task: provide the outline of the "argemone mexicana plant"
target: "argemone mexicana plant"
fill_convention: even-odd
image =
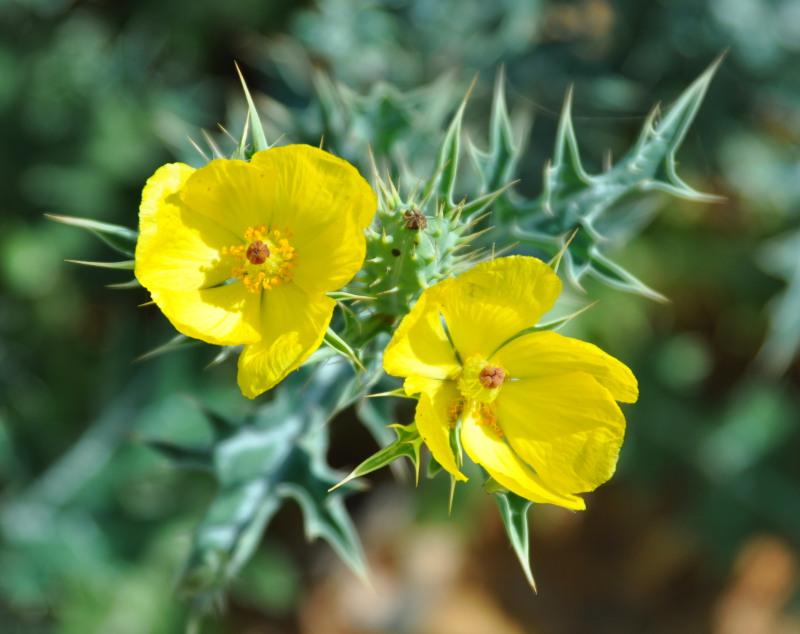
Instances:
[[[645,223],[648,211],[629,204],[621,214],[617,205],[656,190],[700,202],[712,198],[689,187],[677,176],[675,155],[701,103],[718,61],[694,82],[662,117],[654,110],[632,149],[599,175],[583,169],[567,97],[551,162],[546,166],[541,197],[529,200],[513,190],[525,147],[525,134],[511,123],[500,73],[493,97],[487,150],[464,140],[465,96],[421,177],[391,152],[375,157],[367,144],[352,162],[371,177],[372,188],[354,166],[328,152],[305,145],[269,147],[253,101],[245,85],[251,128],[227,157],[216,147],[203,168],[174,163],[160,167],[143,188],[138,231],[84,219],[56,218],[95,232],[131,261],[86,264],[130,270],[180,334],[156,353],[178,349],[192,337],[224,348],[215,363],[240,350],[237,389],[253,401],[245,414],[206,411],[212,434],[205,446],[145,440],[173,461],[211,472],[220,486],[196,532],[179,583],[199,614],[213,607],[253,553],[273,515],[288,498],[300,503],[308,537],[323,537],[358,575],[367,577],[367,562],[344,501],[356,488],[351,481],[403,457],[411,458],[419,480],[423,444],[429,449],[427,475],[447,474],[453,483],[476,479],[496,501],[510,542],[532,588],[527,513],[532,503],[549,503],[577,510],[587,506],[583,496],[613,476],[625,431],[625,418],[618,404],[637,401],[638,383],[627,366],[593,345],[553,332],[583,310],[540,323],[563,290],[559,275],[574,289],[589,277],[616,289],[655,299],[663,297],[609,257],[607,248],[633,236]],[[347,475],[328,465],[328,423],[350,406],[381,448]],[[354,109],[349,118],[332,118],[325,147],[349,146],[342,120],[357,125],[361,116],[390,126],[414,120],[399,98],[366,113]],[[395,397],[416,399],[414,421],[397,420]],[[472,177],[462,167],[465,154],[472,158]],[[337,100],[329,90],[319,100]]]

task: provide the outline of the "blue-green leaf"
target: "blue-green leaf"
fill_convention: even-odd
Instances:
[[[123,226],[82,218],[49,214],[44,214],[49,218],[58,222],[90,231],[119,253],[133,258],[138,238],[138,232]]]
[[[236,63],[236,69],[239,76],[248,105],[248,119],[252,128],[253,152],[258,152],[269,148],[260,119],[259,115],[252,97],[239,67]],[[245,134],[240,143],[242,150],[244,149]]]
[[[484,192],[496,191],[508,186],[513,181],[527,134],[529,122],[525,121],[522,125],[513,126],[509,113],[505,96],[505,72],[503,68],[497,74],[493,95],[489,135],[489,146],[487,151],[481,151],[468,139],[469,150],[481,182],[479,191]]]
[[[328,328],[324,337],[323,343],[338,354],[347,359],[355,366],[362,370],[365,368],[354,349],[341,337],[332,329]]]
[[[438,154],[434,169],[435,175],[428,181],[425,191],[424,196],[425,200],[434,193],[445,201],[449,207],[454,207],[453,192],[456,184],[459,161],[462,123],[467,103],[477,80],[477,76],[470,86],[448,128]]]
[[[100,262],[76,260],[68,259],[67,262],[79,264],[93,267],[120,270],[134,270],[135,266],[135,261],[133,260],[117,262]]]
[[[177,334],[167,342],[156,348],[145,353],[137,358],[136,361],[139,362],[151,359],[166,353],[184,349],[187,347],[200,344],[198,340],[192,339],[182,334]]]
[[[148,447],[159,453],[176,465],[186,468],[192,468],[210,471],[212,470],[212,458],[210,450],[206,447],[197,447],[187,446],[163,440],[146,438],[142,438],[141,442]]]
[[[532,502],[509,491],[495,491],[494,496],[498,504],[505,529],[510,543],[519,561],[525,575],[532,589],[536,593],[536,586],[530,565],[529,536],[527,512]]]
[[[407,457],[414,463],[417,484],[419,479],[420,457],[420,450],[423,440],[417,430],[415,422],[405,426],[398,424],[390,425],[397,434],[397,439],[391,444],[378,451],[355,468],[349,475],[334,486],[331,490],[338,488],[354,479],[365,475],[385,466],[402,457]]]

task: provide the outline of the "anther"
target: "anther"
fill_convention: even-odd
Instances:
[[[448,426],[451,428],[455,428],[456,424],[464,409],[466,400],[460,397],[451,401],[446,408],[446,415],[448,422]]]

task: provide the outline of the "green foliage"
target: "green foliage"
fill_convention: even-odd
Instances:
[[[424,200],[418,204],[401,202],[397,198],[389,199],[383,187],[375,224],[368,231],[368,249],[364,268],[351,286],[355,293],[373,294],[374,300],[368,305],[375,309],[376,319],[397,318],[406,313],[409,306],[422,290],[463,267],[466,257],[458,253],[459,248],[467,244],[462,234],[470,227],[460,223],[460,210],[451,209],[447,215],[441,212],[429,217],[424,213],[428,206]]]
[[[498,190],[513,182],[518,170],[530,124],[524,120],[515,125],[511,119],[506,100],[506,73],[502,67],[496,77],[492,100],[488,139],[489,145],[487,151],[480,150],[474,142],[468,140],[469,152],[479,179],[478,192],[486,192]],[[505,198],[501,198],[495,206],[496,213],[510,212]]]
[[[721,59],[715,61],[661,116],[658,108],[652,111],[632,148],[615,164],[599,174],[589,175],[583,166],[572,119],[571,94],[566,99],[559,124],[553,157],[546,167],[542,195],[531,201],[509,189],[517,180],[521,167],[527,126],[520,116],[514,124],[506,103],[504,73],[498,73],[493,95],[487,149],[482,151],[469,137],[464,150],[464,117],[471,91],[463,98],[448,127],[441,134],[436,160],[429,166],[418,151],[408,154],[402,145],[390,141],[395,135],[406,140],[432,136],[424,126],[411,126],[420,119],[418,94],[380,87],[362,98],[326,79],[320,79],[320,101],[328,111],[339,113],[316,123],[316,130],[332,148],[346,148],[345,156],[363,166],[364,147],[371,140],[387,139],[386,145],[377,141],[376,161],[392,159],[401,165],[400,185],[422,191],[420,199],[401,197],[392,181],[384,182],[376,172],[374,176],[379,192],[379,218],[370,235],[367,276],[380,293],[395,293],[394,288],[415,288],[411,280],[389,279],[386,272],[398,257],[416,256],[418,248],[397,232],[403,213],[417,209],[429,217],[450,219],[449,236],[431,244],[440,261],[423,268],[419,263],[397,263],[396,271],[418,276],[421,289],[457,269],[446,260],[462,241],[451,218],[457,209],[467,223],[481,221],[480,214],[491,207],[493,229],[481,242],[487,249],[493,244],[518,244],[517,250],[527,250],[553,258],[578,230],[565,254],[564,274],[576,289],[583,289],[583,278],[592,277],[615,288],[659,300],[666,299],[606,255],[631,239],[652,220],[653,206],[639,202],[656,191],[699,202],[719,202],[719,197],[695,191],[678,176],[676,155],[696,115]],[[413,298],[402,294],[380,299],[389,315]],[[474,176],[466,177],[460,163],[465,151],[471,159]],[[303,121],[305,113],[283,113],[282,121]],[[304,136],[314,137],[313,126],[306,117]],[[362,138],[350,139],[351,130],[366,130]],[[415,149],[423,146],[419,139],[412,143]],[[420,170],[433,175],[420,179]],[[447,93],[447,84],[436,99]]]
[[[529,532],[527,514],[533,503],[509,491],[494,491],[494,497],[498,504],[504,527],[510,543],[519,561],[527,580],[534,592],[536,592],[536,584],[530,566]]]
[[[501,60],[529,48],[542,21],[546,4],[536,0],[506,0],[496,3],[464,3],[457,0],[443,0],[434,4],[421,0],[373,3],[366,0],[326,0],[298,13],[293,29],[298,41],[283,44],[286,48],[281,57],[291,59],[294,63],[307,57],[325,60],[327,66],[350,85],[359,86],[368,85],[388,75],[401,86],[455,69],[491,67]],[[302,68],[294,68],[294,75],[302,77]]]
[[[205,446],[185,445],[153,439],[149,445],[177,464],[212,473],[220,489],[196,531],[180,585],[199,613],[212,608],[254,552],[266,527],[285,499],[293,498],[303,510],[307,537],[324,537],[356,573],[365,576],[366,567],[356,533],[342,501],[349,490],[338,487],[407,455],[419,473],[421,439],[413,426],[394,426],[399,438],[359,465],[344,479],[327,465],[327,423],[345,406],[355,402],[380,375],[375,337],[407,312],[422,290],[480,258],[481,252],[459,253],[486,232],[478,229],[489,206],[496,202],[492,239],[506,245],[510,239],[544,250],[576,286],[587,273],[617,287],[657,298],[656,294],[601,254],[597,245],[641,227],[640,219],[609,213],[623,199],[657,190],[697,200],[708,199],[687,187],[675,173],[675,154],[704,96],[714,65],[685,92],[660,123],[649,117],[636,145],[619,163],[602,174],[589,177],[581,163],[568,98],[560,122],[554,158],[545,171],[544,194],[530,203],[508,191],[514,170],[519,166],[522,144],[515,142],[500,73],[494,89],[488,151],[462,145],[464,119],[471,87],[443,134],[429,177],[404,200],[392,180],[384,181],[373,166],[373,176],[378,192],[378,213],[368,233],[367,258],[362,272],[343,292],[342,298],[361,298],[344,311],[342,335],[330,328],[324,340],[331,352],[348,358],[352,365],[324,365],[327,355],[317,353],[305,369],[273,390],[273,398],[257,410],[255,417],[235,423],[212,417],[214,436]],[[531,586],[535,588],[528,558],[527,510],[530,504],[506,492],[496,492],[504,527]],[[265,148],[267,141],[252,97],[243,80],[254,151]],[[459,164],[464,152],[471,154],[478,179],[465,179]],[[122,231],[110,225],[97,226],[70,220],[74,226],[115,235]],[[248,156],[247,125],[232,156]],[[384,100],[381,123],[391,125],[399,119],[389,116],[391,103]],[[371,368],[366,376],[344,376],[364,364]],[[157,349],[155,354],[183,346],[183,339]],[[554,326],[565,325],[575,314],[553,321]],[[457,203],[457,191],[473,193]],[[399,176],[402,182],[412,180],[409,170]],[[399,99],[395,104],[407,109],[410,103]],[[303,398],[298,401],[295,394],[303,388]]]
[[[553,257],[555,266],[563,265],[567,279],[580,289],[583,276],[594,277],[611,287],[658,299],[664,299],[623,268],[609,260],[600,249],[626,240],[642,228],[647,219],[636,213],[613,213],[621,202],[657,191],[697,201],[711,201],[717,198],[694,191],[676,174],[676,154],[696,114],[719,63],[719,59],[692,84],[660,120],[656,111],[647,119],[635,145],[616,165],[593,177],[583,169],[571,115],[571,97],[567,98],[559,125],[553,161],[546,167],[543,194],[533,202],[507,191],[520,160],[522,144],[515,142],[511,119],[506,106],[502,73],[498,76],[493,97],[488,150],[480,151],[471,142],[468,147],[477,175],[477,185],[459,177],[459,164],[462,153],[463,121],[470,89],[443,135],[431,177],[422,184],[422,200],[416,204],[404,201],[391,181],[387,185],[375,174],[380,198],[376,223],[369,232],[368,256],[357,293],[376,293],[371,308],[380,320],[402,316],[422,290],[456,270],[445,258],[454,258],[458,249],[482,235],[476,229],[488,204],[494,204],[492,240],[505,245],[512,240]],[[507,493],[497,493],[505,530],[531,586],[535,588],[528,555],[527,510],[531,504]],[[358,466],[343,482],[375,470],[406,454],[419,469],[418,447],[405,436],[406,430],[396,440]],[[455,193],[459,189],[475,193],[473,200],[455,203]],[[430,219],[421,211],[433,199],[437,215]],[[579,311],[548,324],[557,328],[569,322]]]
[[[395,424],[390,426],[397,435],[396,440],[380,450],[360,464],[331,490],[332,491],[356,478],[364,476],[390,464],[401,457],[408,457],[414,465],[417,484],[419,480],[420,450],[423,441],[414,422],[408,425]]]
[[[789,367],[800,349],[800,288],[800,234],[800,229],[777,237],[764,244],[759,255],[761,267],[774,276],[786,282],[786,289],[771,300],[769,307],[771,318],[770,327],[760,354],[760,362],[774,375],[783,374]]]
[[[303,129],[297,130],[299,138],[321,135],[334,151],[351,160],[365,172],[369,170],[364,149],[369,146],[380,162],[389,159],[393,165],[402,165],[410,161],[415,164],[429,153],[432,139],[437,137],[452,106],[452,101],[459,89],[452,77],[443,76],[428,85],[405,92],[388,83],[380,82],[372,86],[366,94],[361,95],[322,72],[314,74],[315,94],[317,98],[309,108],[319,107],[318,119],[311,111],[304,113]]]
[[[522,144],[515,141],[500,74],[495,87],[488,150],[480,151],[471,142],[464,147],[464,118],[471,87],[443,134],[429,177],[405,199],[390,179],[386,183],[373,168],[379,204],[375,222],[368,232],[367,258],[363,271],[340,297],[357,301],[344,311],[342,335],[330,328],[324,340],[331,352],[348,358],[351,364],[325,364],[328,355],[318,353],[307,365],[274,390],[272,399],[246,418],[236,420],[210,413],[212,437],[202,445],[152,438],[144,442],[177,465],[212,474],[219,491],[194,532],[191,549],[181,575],[180,590],[190,597],[197,615],[214,608],[256,549],[266,528],[285,500],[294,499],[302,509],[307,538],[323,537],[358,575],[366,577],[366,561],[343,499],[352,491],[342,486],[405,455],[413,461],[418,478],[421,440],[414,425],[393,425],[398,437],[344,477],[327,465],[327,425],[337,413],[360,398],[380,378],[376,336],[405,313],[423,289],[456,272],[482,255],[480,251],[460,253],[486,232],[478,229],[490,205],[497,203],[493,219],[499,226],[491,236],[503,244],[513,237],[526,246],[540,247],[566,268],[567,278],[577,285],[586,273],[626,290],[655,295],[624,270],[605,259],[595,246],[606,239],[600,227],[613,237],[642,224],[626,216],[607,218],[609,210],[623,198],[657,189],[688,198],[704,199],[684,185],[674,171],[675,153],[693,119],[713,71],[713,67],[691,86],[660,123],[649,118],[637,144],[617,165],[601,175],[589,176],[582,167],[567,99],[560,123],[554,159],[545,172],[545,192],[531,203],[508,191],[520,162]],[[495,491],[505,530],[531,586],[535,588],[529,560],[527,513],[531,503],[505,491]],[[248,104],[247,126],[231,156],[247,157],[249,135],[255,152],[268,144],[249,90],[244,86]],[[128,248],[136,234],[115,225],[58,217],[59,221],[97,233],[117,249]],[[471,155],[477,179],[465,179],[459,165],[464,151]],[[186,340],[178,337],[147,356],[185,347]],[[405,119],[390,117],[392,102],[382,101],[381,124]],[[111,268],[132,268],[132,263],[82,263]],[[400,182],[412,181],[411,171],[400,173]],[[367,364],[367,374],[352,373]],[[559,326],[571,319],[572,315],[553,323]],[[367,412],[366,419],[386,419]],[[396,100],[405,109],[413,102]],[[460,191],[467,191],[467,198],[457,200]],[[221,154],[211,140],[214,155]],[[372,432],[385,443],[377,428]]]
[[[346,487],[328,495],[328,490],[344,476],[327,465],[328,438],[327,425],[334,416],[364,395],[375,379],[377,370],[373,361],[367,374],[354,375],[347,364],[339,362],[316,367],[313,371],[301,370],[288,377],[274,399],[243,420],[235,421],[211,412],[207,414],[214,436],[202,445],[146,440],[147,444],[177,465],[210,472],[218,483],[218,493],[194,533],[191,551],[181,576],[181,589],[193,599],[193,604],[199,612],[207,611],[220,601],[223,593],[253,554],[268,523],[286,499],[294,499],[303,511],[307,538],[324,538],[358,575],[366,576],[366,564],[353,524],[342,502],[353,491]]]
[[[506,184],[473,199],[456,202],[454,193],[459,185],[459,160],[462,153],[462,123],[471,87],[444,133],[429,178],[418,184],[407,198],[402,197],[391,178],[386,183],[373,167],[373,177],[378,193],[378,208],[375,220],[368,232],[367,256],[363,270],[354,283],[355,292],[373,293],[373,318],[384,321],[404,315],[422,291],[440,280],[457,273],[482,256],[480,251],[463,252],[484,232],[475,230],[484,213],[510,184]],[[405,172],[400,181],[413,181],[410,172]],[[421,190],[421,197],[417,199],[417,190]]]
[[[342,308],[322,348],[300,373],[314,385],[333,355],[346,356],[354,368],[375,354],[369,343],[403,313],[421,289],[467,264],[465,250],[508,246],[550,257],[579,229],[559,269],[601,303],[588,319],[555,318],[541,327],[569,326],[589,340],[610,341],[641,377],[642,402],[634,408],[617,481],[631,507],[638,496],[671,508],[680,527],[702,537],[702,548],[725,566],[752,531],[799,535],[796,496],[798,306],[796,64],[791,2],[651,3],[442,2],[368,3],[324,0],[299,8],[250,1],[220,9],[185,1],[109,7],[42,0],[11,3],[0,9],[0,110],[4,116],[3,214],[0,241],[0,470],[4,490],[0,523],[0,631],[176,631],[183,617],[168,588],[188,546],[182,541],[211,495],[209,473],[220,486],[194,538],[186,582],[206,606],[228,586],[235,611],[239,588],[275,564],[261,585],[294,579],[286,603],[302,596],[291,560],[278,564],[268,540],[245,568],[277,506],[292,497],[306,510],[308,533],[322,535],[351,559],[358,550],[343,506],[326,506],[326,488],[341,477],[324,466],[327,429],[320,421],[343,404],[327,396],[317,431],[304,409],[304,432],[243,407],[230,388],[229,348],[215,350],[210,371],[207,347],[174,333],[152,310],[130,308],[148,300],[132,282],[133,293],[109,293],[101,287],[113,276],[89,234],[42,220],[43,211],[92,231],[130,261],[140,187],[156,166],[169,160],[198,161],[185,139],[200,126],[223,119],[224,92],[254,132],[256,105],[265,115],[264,138],[320,143],[370,173],[375,162],[383,210],[370,243],[371,279],[335,295]],[[169,400],[175,391],[202,393],[225,417],[208,416],[211,432],[199,440],[161,437],[159,426],[181,425],[195,408]],[[647,109],[656,95],[678,94],[703,64],[728,45],[732,49],[705,99],[711,68],[663,113],[655,111],[625,155],[629,122]],[[356,402],[358,419],[382,446],[392,446],[396,398]],[[507,533],[526,574],[530,572],[525,511],[498,497]],[[682,177],[729,200],[705,209],[670,199],[669,213],[657,214],[659,192],[701,200],[674,169],[680,151]],[[262,444],[274,425],[296,441],[280,462]],[[245,107],[230,68],[239,59],[254,90]],[[617,294],[616,288],[675,300],[668,310]],[[408,231],[401,216],[413,208],[426,215],[428,231]],[[386,269],[398,240],[402,245],[402,275]],[[138,435],[186,473],[126,439]],[[598,172],[597,160],[609,146],[621,159]],[[491,224],[494,228],[459,251],[451,230],[466,240]],[[572,83],[558,130],[550,114]],[[541,193],[535,189],[553,137],[556,141]],[[465,108],[462,91],[478,69],[482,74]],[[102,267],[62,267],[61,259],[78,257]],[[233,151],[243,158],[258,146],[235,139]],[[396,384],[379,376],[372,390],[393,392]],[[483,82],[501,61],[492,97]],[[164,340],[139,368],[129,362]],[[262,408],[277,413],[288,389]],[[598,7],[611,13],[611,28],[596,20]],[[250,454],[230,439],[254,442]],[[364,315],[388,316],[363,327]],[[158,22],[172,26],[160,31],[141,26]],[[751,362],[767,332],[758,365]],[[259,473],[275,490],[258,488]],[[210,156],[231,156],[212,145]],[[695,117],[699,132],[685,134]]]
[[[269,147],[260,119],[259,115],[252,97],[240,69],[237,64],[236,69],[240,79],[247,102],[248,110],[248,116],[247,121],[252,127],[252,132],[253,152],[257,152],[265,150]],[[246,156],[245,150],[248,133],[248,128],[246,125],[235,153],[229,158],[239,158],[244,159]]]
[[[630,213],[619,213],[618,209],[627,200],[656,190],[691,200],[708,202],[718,200],[715,196],[700,194],[684,183],[676,173],[676,154],[698,110],[720,60],[716,60],[683,94],[659,121],[657,109],[648,118],[635,144],[623,158],[601,174],[589,175],[583,167],[571,115],[571,94],[567,98],[560,120],[553,159],[545,169],[544,190],[540,198],[531,202],[519,201],[500,207],[495,219],[499,227],[508,227],[509,237],[522,245],[542,250],[552,258],[572,239],[571,245],[564,251],[564,271],[567,278],[575,287],[582,288],[583,277],[593,277],[615,288],[661,300],[665,297],[651,289],[634,275],[609,259],[604,251],[630,239],[648,219],[640,214],[649,212],[648,206],[629,206]],[[492,153],[499,156],[507,148],[507,143],[495,142]],[[495,170],[492,161],[484,179],[488,179]],[[494,108],[502,114],[502,102]],[[510,128],[507,122],[500,129]]]
[[[305,107],[292,109],[271,99],[265,99],[265,107],[261,112],[266,130],[271,138],[287,137],[294,141],[317,145],[323,140],[326,148],[357,166],[363,174],[371,172],[373,163],[365,149],[370,148],[382,168],[387,161],[394,166],[412,165],[420,169],[417,174],[426,172],[431,165],[430,153],[452,108],[453,101],[459,98],[461,88],[452,76],[443,75],[429,84],[405,91],[385,82],[376,82],[363,94],[334,79],[323,71],[309,71],[313,79],[313,97]]]
[[[119,225],[91,220],[92,219],[78,218],[48,214],[47,217],[58,222],[68,225],[89,230],[97,236],[113,249],[126,256],[133,258],[138,237],[138,232]]]

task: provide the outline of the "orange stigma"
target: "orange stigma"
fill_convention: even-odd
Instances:
[[[506,371],[501,367],[495,367],[486,365],[488,366],[483,368],[478,377],[481,384],[485,389],[494,389],[499,387],[506,380]]]

